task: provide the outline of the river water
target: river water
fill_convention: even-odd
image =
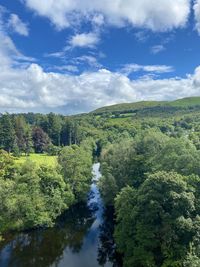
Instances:
[[[42,229],[21,233],[14,236],[12,235],[6,237],[4,242],[0,245],[0,267],[96,267],[101,266],[108,267],[119,266],[114,249],[114,244],[112,237],[113,224],[109,218],[110,213],[105,211],[103,205],[97,185],[97,181],[101,175],[99,170],[100,166],[99,162],[93,165],[93,179],[88,198],[87,204],[78,205],[74,207],[61,216],[55,227],[48,229]]]

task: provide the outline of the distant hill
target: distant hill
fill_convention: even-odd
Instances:
[[[143,110],[147,110],[164,109],[162,110],[168,109],[171,107],[173,109],[181,108],[185,109],[195,107],[200,107],[200,97],[189,97],[191,98],[186,98],[180,99],[173,101],[144,101],[132,103],[125,103],[108,106],[97,109],[90,113],[92,113],[98,115],[100,115],[106,113],[110,113],[114,114],[118,113],[121,114],[138,112]]]
[[[168,102],[168,105],[173,106],[181,107],[185,107],[200,106],[200,97],[190,97],[186,98],[180,99],[170,102]]]

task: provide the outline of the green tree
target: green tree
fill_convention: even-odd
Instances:
[[[170,138],[170,139],[160,151],[156,154],[154,158],[152,158],[153,171],[157,170],[161,170],[170,171],[172,170],[181,174],[186,175],[195,174],[200,175],[200,153],[192,143],[188,140],[184,138]]]
[[[15,138],[15,133],[12,120],[10,115],[7,113],[3,115],[2,115],[0,119],[0,147],[10,153],[13,148],[14,143],[16,136]]]
[[[61,167],[61,171],[65,179],[66,183],[69,183],[71,187],[72,191],[75,196],[76,201],[80,201],[85,200],[90,187],[91,179],[92,156],[91,150],[90,148],[86,149],[82,146],[72,145],[73,146],[65,147],[63,148],[58,158],[58,161]]]
[[[29,155],[32,150],[33,146],[32,134],[32,130],[30,126],[28,125],[27,124],[25,128],[24,139],[24,151],[26,155]]]
[[[74,196],[70,188],[70,185],[66,183],[62,175],[58,173],[58,172],[55,168],[49,167],[42,165],[38,171],[38,174],[40,178],[40,185],[41,191],[45,198],[45,205],[50,217],[51,217],[51,220],[55,220],[64,210],[66,210],[73,204],[74,200]]]
[[[114,194],[106,196],[106,191],[108,195],[109,193],[109,188],[107,192],[106,189],[108,184],[107,180],[110,175],[114,178],[117,191],[112,191],[116,193],[127,185],[133,186],[137,188],[141,185],[146,178],[144,173],[150,172],[157,161],[153,161],[154,157],[161,152],[169,138],[165,135],[160,132],[153,129],[154,130],[147,130],[137,135],[134,140],[130,139],[123,140],[117,144],[113,144],[104,149],[101,154],[102,170],[103,177],[100,180],[101,187],[104,189],[103,197],[113,202],[115,195]]]
[[[14,159],[12,155],[7,152],[3,150],[0,150],[0,179],[2,179],[13,178],[16,171],[15,168],[16,170]]]
[[[100,178],[98,185],[100,189],[101,195],[103,198],[106,205],[113,205],[114,203],[114,199],[118,191],[118,187],[117,187],[115,178],[110,174],[109,173],[106,177],[104,176]]]
[[[27,127],[25,120],[23,116],[15,116],[14,121],[14,125],[16,137],[17,146],[18,146],[20,153],[25,152],[25,139],[26,125]]]
[[[72,205],[74,201],[74,196],[69,184],[66,183],[63,177],[55,167],[39,166],[29,160],[24,163],[23,165],[16,168],[14,173],[9,172],[13,168],[13,163],[9,155],[5,153],[0,155],[2,164],[0,174],[0,226],[1,232],[12,230],[18,230],[34,228],[42,226],[52,226],[58,216]]]
[[[165,267],[182,266],[185,256],[189,251],[191,242],[192,244],[196,238],[198,244],[200,241],[200,221],[195,206],[195,195],[186,182],[184,177],[176,173],[159,172],[150,175],[137,191],[130,188],[123,189],[116,199],[117,226],[115,233],[116,241],[119,249],[124,255],[124,266],[138,266],[145,267],[149,266],[156,267],[160,266]]]
[[[53,113],[49,113],[51,114],[48,114],[48,134],[51,139],[53,144],[56,145],[60,146],[60,136],[62,124],[61,125],[61,120],[59,116]]]

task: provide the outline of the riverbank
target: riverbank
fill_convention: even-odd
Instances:
[[[47,229],[40,229],[21,233],[14,236],[10,235],[6,237],[0,249],[0,266],[3,267],[21,266],[19,267],[36,266],[45,267],[52,266],[65,267],[63,266],[74,267],[81,267],[85,266],[90,267],[96,267],[103,266],[107,267],[116,266],[116,260],[112,250],[113,246],[112,234],[109,233],[108,221],[106,221],[102,200],[97,186],[97,182],[101,174],[99,170],[100,166],[99,162],[93,165],[93,178],[89,195],[87,204],[80,204],[73,207],[61,216],[55,226],[55,227]],[[105,241],[105,236],[110,239]]]

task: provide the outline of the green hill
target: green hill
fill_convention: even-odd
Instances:
[[[119,113],[121,114],[138,112],[144,110],[152,110],[156,108],[166,109],[171,107],[174,108],[186,108],[199,106],[200,108],[200,97],[192,97],[190,98],[185,98],[173,101],[144,101],[132,103],[125,103],[108,106],[97,109],[92,112],[94,114],[100,115],[104,113],[110,113],[114,114]]]
[[[200,97],[188,97],[190,98],[185,98],[176,100],[168,103],[170,106],[185,107],[196,106],[200,106]]]

